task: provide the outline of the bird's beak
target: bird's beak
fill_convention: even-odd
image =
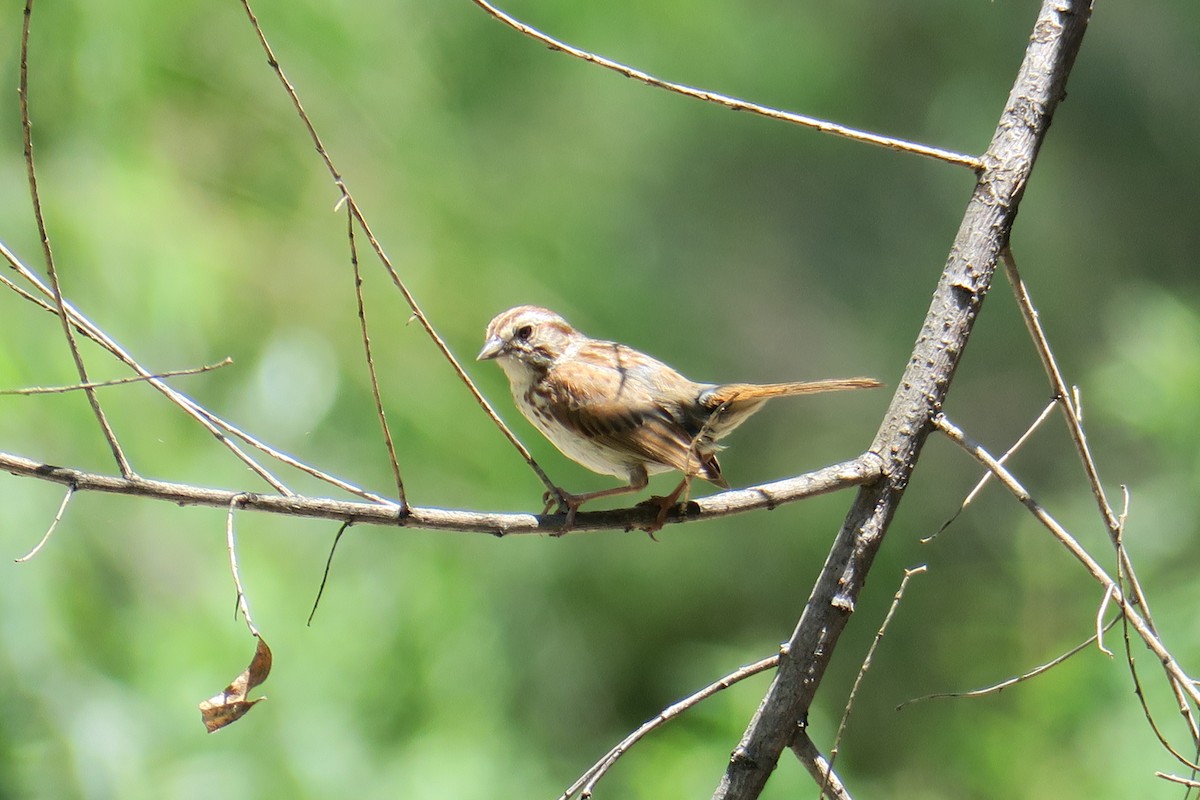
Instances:
[[[503,348],[503,342],[498,336],[494,336],[487,339],[483,348],[477,356],[477,361],[490,360],[499,356]]]

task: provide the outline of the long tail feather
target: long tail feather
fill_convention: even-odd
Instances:
[[[765,400],[774,397],[809,394],[856,389],[876,388],[884,385],[878,381],[870,378],[852,378],[848,379],[835,379],[806,382],[795,382],[771,384],[728,384],[717,386],[701,394],[700,402],[711,409],[727,403],[735,403],[740,401]]]

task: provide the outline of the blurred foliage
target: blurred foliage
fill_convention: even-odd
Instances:
[[[0,797],[85,798],[551,798],[625,733],[675,699],[770,651],[789,634],[850,497],[839,494],[761,514],[664,531],[657,545],[640,533],[511,538],[352,528],[313,627],[304,624],[335,524],[239,514],[242,570],[256,619],[277,656],[266,703],[229,730],[206,737],[194,706],[244,667],[254,646],[232,613],[221,513],[104,496],[77,496],[46,551],[0,575]],[[677,98],[548,51],[496,24],[468,1],[342,4],[264,0],[255,7],[278,56],[383,244],[456,353],[469,359],[493,313],[522,301],[551,305],[589,333],[631,342],[699,379],[776,380],[870,374],[897,381],[972,185],[970,173]],[[331,214],[337,195],[236,3],[38,3],[33,20],[31,95],[44,206],[68,296],[148,365],[166,370],[234,357],[235,366],[176,385],[284,450],[382,492],[391,484],[360,353],[342,215]],[[1022,208],[1013,244],[1064,369],[1081,385],[1094,448],[1111,492],[1126,482],[1134,495],[1127,539],[1168,642],[1194,673],[1199,665],[1200,285],[1200,158],[1200,4],[1100,4]],[[1015,503],[994,488],[932,545],[917,544],[950,515],[978,475],[966,457],[934,439],[925,455],[811,716],[815,738],[827,748],[855,671],[906,565],[931,565],[913,584],[865,683],[838,764],[858,797],[1177,797],[1152,771],[1176,769],[1144,724],[1124,664],[1090,650],[1042,679],[985,699],[893,707],[913,695],[985,685],[1047,660],[1090,634],[1099,592]],[[1038,3],[568,3],[522,0],[508,9],[560,37],[671,79],[964,152],[984,150],[1022,54]],[[377,356],[411,498],[420,505],[535,510],[542,488],[451,375],[374,262],[364,259]],[[1000,451],[1048,401],[1048,389],[1006,286],[997,282],[952,393],[951,417]],[[601,786],[600,798],[708,797],[767,682],[764,676],[717,697],[640,745]],[[879,394],[778,404],[742,429],[725,458],[726,474],[742,485],[825,465],[864,448],[889,398]],[[141,475],[227,487],[261,488],[212,438],[145,386],[106,390],[112,420]],[[0,397],[0,450],[111,473],[113,466],[82,396]],[[1057,417],[1012,463],[1037,496],[1088,544],[1103,551],[1104,533]],[[75,376],[55,319],[4,292],[0,387],[70,383]],[[33,266],[41,263],[25,185],[16,97],[9,89],[0,112],[0,236]],[[0,481],[0,544],[14,558],[39,538],[62,497],[57,487],[12,477]],[[610,485],[557,455],[513,411],[499,369],[469,367],[553,475],[574,490]],[[12,3],[0,19],[0,77],[16,86],[21,13]],[[787,756],[764,796],[779,799],[816,791]],[[1150,658],[1136,648],[1153,707],[1172,734],[1180,733]],[[123,374],[92,347],[84,350],[97,378]]]

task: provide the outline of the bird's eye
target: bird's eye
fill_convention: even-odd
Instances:
[[[515,334],[515,338],[521,341],[528,341],[531,336],[532,336],[533,330],[532,326],[528,325],[524,325],[516,329]]]

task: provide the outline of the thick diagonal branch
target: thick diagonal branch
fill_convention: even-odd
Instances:
[[[1047,0],[1043,4],[1017,78],[983,161],[983,167],[906,369],[872,448],[885,459],[884,481],[862,487],[838,535],[785,652],[778,673],[731,758],[714,798],[718,800],[757,798],[784,749],[794,740],[859,596],[872,563],[911,476],[934,417],[943,404],[1016,215],[1018,206],[1082,39],[1091,8],[1086,0]]]

